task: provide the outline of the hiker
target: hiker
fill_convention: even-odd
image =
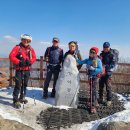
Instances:
[[[45,100],[48,96],[48,89],[50,81],[51,81],[52,75],[53,73],[54,77],[53,88],[51,93],[51,97],[55,98],[53,97],[55,97],[55,92],[56,92],[55,88],[56,84],[59,74],[61,66],[61,64],[63,61],[63,51],[60,47],[59,49],[59,42],[60,42],[58,38],[56,37],[54,37],[52,41],[52,46],[47,48],[45,52],[45,53],[44,57],[47,64],[47,72],[46,79],[44,83],[44,87],[43,98],[45,98]]]
[[[102,72],[102,63],[100,59],[99,59],[97,54],[98,54],[99,49],[96,47],[92,47],[89,52],[89,58],[81,61],[82,60],[77,60],[78,64],[86,64],[88,77],[89,80],[89,82],[91,78],[92,80],[92,85],[90,82],[88,83],[93,86],[90,86],[92,89],[92,97],[89,97],[93,100],[92,101],[90,108],[91,113],[96,113],[97,97],[97,92],[96,90],[98,82],[99,77],[98,79],[98,74]]]
[[[112,96],[112,92],[111,88],[112,88],[111,84],[112,76],[113,71],[117,64],[119,59],[118,54],[119,56],[119,52],[115,49],[111,49],[110,47],[110,43],[109,42],[105,42],[103,45],[103,50],[100,55],[100,56],[102,60],[103,65],[105,68],[105,74],[101,76],[100,80],[99,81],[99,103],[102,103],[100,104],[104,103],[103,100],[103,93],[104,85],[106,85],[107,99],[106,105],[109,106],[111,105]]]
[[[30,75],[30,69],[31,65],[35,62],[36,58],[35,52],[33,48],[30,46],[31,40],[32,42],[32,37],[30,35],[24,34],[22,35],[21,36],[21,40],[20,44],[16,45],[12,50],[9,56],[10,59],[15,66],[16,71],[15,76],[15,87],[13,93],[13,101],[14,107],[19,109],[21,106],[20,102],[21,103],[25,103],[26,104],[28,102],[26,98],[25,100],[26,93],[26,89]]]
[[[67,56],[68,54],[69,56],[69,54],[74,56],[75,59],[78,60],[76,59],[82,60],[82,57],[78,49],[78,45],[77,42],[73,41],[72,41],[68,43],[69,49],[65,54],[64,56],[64,60]],[[82,66],[83,65],[77,65],[78,70],[80,70]]]

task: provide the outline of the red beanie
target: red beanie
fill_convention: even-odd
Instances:
[[[93,50],[97,53],[95,54],[98,54],[99,50],[97,47],[93,47],[89,50]]]

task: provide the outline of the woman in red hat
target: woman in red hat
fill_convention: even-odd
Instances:
[[[89,82],[90,80],[90,88],[92,89],[90,89],[92,93],[89,95],[91,95],[90,100],[91,98],[90,105],[90,109],[91,113],[96,113],[97,97],[97,89],[96,91],[98,80],[98,76],[101,72],[102,74],[102,63],[100,59],[99,60],[97,53],[98,55],[99,49],[96,47],[92,47],[89,52],[89,58],[84,60],[77,60],[78,64],[86,64],[86,67],[88,71],[87,71]]]

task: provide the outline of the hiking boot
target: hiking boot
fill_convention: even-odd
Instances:
[[[107,106],[111,106],[112,102],[111,101],[107,101],[106,104]]]
[[[56,94],[55,90],[52,90],[51,95],[52,98],[56,97],[55,96],[55,92]]]
[[[93,106],[91,109],[91,113],[96,113],[97,112],[95,107]]]
[[[25,97],[20,97],[19,100],[20,104],[21,103],[27,104],[28,102],[27,98],[26,100]]]
[[[14,108],[19,109],[21,108],[21,105],[19,101],[17,101],[13,103],[14,107]]]
[[[44,92],[43,94],[43,98],[46,99],[48,98],[48,93]]]

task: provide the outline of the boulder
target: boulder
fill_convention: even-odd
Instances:
[[[72,55],[68,55],[65,59],[64,61],[63,68],[60,74],[59,73],[59,77],[56,84],[56,106],[60,106],[63,105],[76,108],[77,107],[78,91],[79,93],[80,83],[79,85],[80,80],[79,76],[79,72],[77,68],[77,65],[76,60]]]
[[[0,119],[0,130],[34,130],[34,129],[30,127],[16,121],[4,119]]]
[[[130,123],[122,122],[108,122],[110,123],[103,122],[105,123],[101,123],[98,127],[97,130],[130,130]]]

